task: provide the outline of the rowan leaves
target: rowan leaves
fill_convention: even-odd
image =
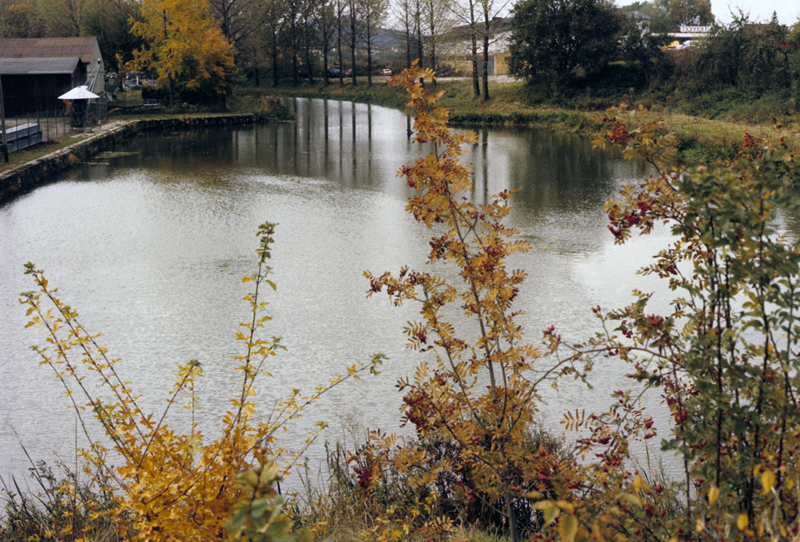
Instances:
[[[417,302],[421,320],[408,323],[405,329],[410,349],[429,354],[430,363],[421,362],[413,380],[400,380],[398,387],[403,394],[404,421],[413,424],[420,442],[406,444],[390,456],[391,462],[408,475],[410,485],[422,488],[440,487],[455,472],[460,481],[456,494],[467,504],[479,499],[487,507],[504,516],[513,538],[518,536],[516,502],[528,502],[537,491],[552,488],[547,479],[555,461],[548,454],[532,456],[527,448],[538,407],[537,384],[560,376],[567,368],[566,362],[536,373],[539,350],[526,342],[522,329],[515,319],[523,312],[512,307],[527,273],[522,270],[507,270],[507,257],[530,250],[528,242],[513,238],[518,232],[502,223],[509,213],[512,192],[502,191],[483,205],[471,202],[471,168],[461,157],[477,139],[472,132],[455,132],[448,127],[448,109],[437,104],[442,92],[430,93],[420,80],[431,80],[434,74],[415,65],[393,79],[393,84],[405,86],[416,114],[411,138],[430,149],[431,153],[402,168],[399,173],[416,192],[407,205],[408,212],[432,231],[428,264],[450,264],[458,270],[458,279],[452,282],[430,271],[411,271],[404,267],[398,275],[364,273],[370,284],[368,296],[384,291],[395,304]],[[454,450],[447,458],[437,457],[426,451],[424,442],[440,442]],[[453,319],[452,306],[461,310],[462,319]],[[572,469],[566,462],[560,468]]]

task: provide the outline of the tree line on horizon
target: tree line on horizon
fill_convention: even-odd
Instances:
[[[751,100],[776,90],[785,102],[799,99],[800,61],[800,28],[776,20],[757,24],[741,11],[728,25],[715,24],[709,0],[640,0],[622,9],[604,0],[434,0],[132,0],[7,0],[0,2],[0,35],[9,38],[96,36],[109,71],[148,71],[163,89],[190,101],[227,94],[234,84],[330,82],[331,78],[356,84],[359,76],[366,76],[368,86],[379,68],[404,69],[417,59],[441,75],[455,74],[450,55],[455,51],[470,61],[474,95],[488,99],[489,49],[510,29],[511,72],[527,80],[540,96],[560,96],[586,92],[619,98],[620,92],[653,90],[668,102],[666,93],[678,91],[698,95],[722,88],[743,90]],[[668,55],[663,50],[668,32],[682,24],[712,25],[711,35],[695,49]],[[634,10],[649,16],[649,32],[644,32],[626,13]]]
[[[795,114],[800,100],[800,23],[789,26],[780,22],[775,14],[766,22],[752,21],[747,13],[739,11],[728,24],[715,24],[708,2],[698,1],[692,11],[688,2],[638,2],[630,7],[652,14],[650,32],[642,32],[634,21],[606,2],[591,0],[521,0],[513,10],[511,46],[511,67],[513,72],[527,80],[530,86],[529,97],[533,102],[555,101],[592,109],[603,108],[624,101],[671,107],[690,114],[750,122],[771,122],[773,117]],[[710,26],[707,37],[692,40],[685,49],[670,49],[666,46],[674,39],[664,30],[678,24]],[[677,4],[675,12],[668,9]]]

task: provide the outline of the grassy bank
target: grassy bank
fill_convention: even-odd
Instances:
[[[0,155],[0,173],[13,169],[57,151],[84,140],[91,136],[91,133],[76,133],[63,135],[30,148],[10,153],[8,162],[3,161]]]
[[[592,137],[604,128],[596,121],[606,103],[594,102],[575,108],[560,107],[555,105],[535,105],[528,88],[523,82],[490,84],[491,99],[487,101],[473,97],[471,81],[443,81],[434,88],[446,90],[441,103],[451,108],[451,118],[454,124],[469,126],[491,125],[526,126],[555,130],[564,130]],[[665,120],[668,129],[676,133],[679,141],[680,157],[685,163],[696,164],[734,156],[741,148],[745,132],[758,136],[773,132],[772,124],[750,124],[720,120],[691,115],[656,105],[653,110]],[[322,84],[257,88],[249,87],[236,89],[232,107],[248,109],[257,98],[263,95],[309,97],[345,100],[391,107],[402,108],[406,99],[405,94],[381,81],[368,88],[364,79],[356,87],[350,84],[340,85],[338,80],[326,86]],[[792,133],[786,138],[795,146],[800,147],[800,135]],[[636,98],[631,96],[630,105],[638,106]]]

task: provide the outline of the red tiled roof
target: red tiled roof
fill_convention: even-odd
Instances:
[[[16,38],[0,39],[0,58],[50,58],[79,57],[83,62],[90,63],[92,59],[92,52],[96,42],[96,37],[75,37],[71,38]]]

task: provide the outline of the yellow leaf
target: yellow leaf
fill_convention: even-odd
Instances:
[[[599,522],[595,521],[592,526],[592,532],[593,540],[595,540],[599,542],[605,542],[605,539],[601,531]]]
[[[554,503],[560,508],[560,509],[568,513],[574,513],[574,508],[572,504],[567,501],[563,500],[559,500]]]
[[[578,528],[578,521],[575,515],[569,514],[561,515],[559,522],[559,531],[562,542],[574,542]]]
[[[242,279],[242,283],[246,283],[252,280],[252,278],[248,276],[244,276]]]
[[[701,533],[705,527],[705,524],[703,519],[702,518],[698,518],[696,524],[696,531],[697,533]]]
[[[718,499],[719,497],[719,490],[716,486],[712,486],[710,490],[709,489],[708,497],[709,505],[714,505]]]
[[[545,526],[549,525],[558,518],[561,512],[559,508],[549,501],[541,501],[533,505],[533,508],[543,511],[544,515],[545,522]]]
[[[620,498],[623,502],[633,506],[641,507],[642,505],[641,500],[636,496],[632,494],[622,494]]]
[[[762,488],[761,495],[767,495],[771,491],[774,485],[775,480],[775,476],[770,470],[765,470],[761,475],[761,480]]]
[[[647,487],[647,485],[642,478],[642,477],[637,475],[634,479],[633,486],[636,491],[641,491]]]
[[[749,519],[747,515],[743,513],[738,516],[737,521],[737,527],[739,531],[743,531],[748,527],[749,523]]]

